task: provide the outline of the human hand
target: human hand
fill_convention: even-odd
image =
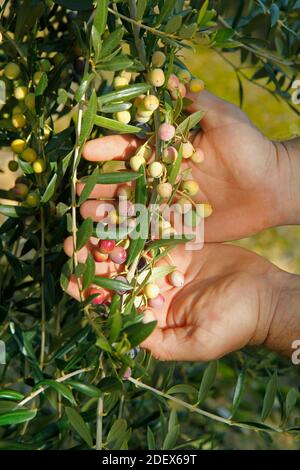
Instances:
[[[237,239],[254,234],[266,228],[277,225],[289,223],[287,214],[291,210],[287,207],[289,198],[286,190],[289,185],[289,161],[283,144],[273,142],[267,138],[256,128],[239,108],[213,95],[206,90],[197,94],[189,93],[187,97],[194,103],[188,109],[192,112],[199,110],[205,110],[205,115],[201,122],[202,131],[194,135],[193,143],[195,147],[199,147],[204,151],[205,159],[200,165],[193,164],[193,176],[199,184],[201,190],[195,199],[199,201],[206,199],[212,204],[214,212],[205,222],[205,239],[210,242],[223,241]]]

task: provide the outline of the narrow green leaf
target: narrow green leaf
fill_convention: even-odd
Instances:
[[[61,164],[61,168],[62,174],[63,176],[66,172],[71,161],[73,153],[73,149],[62,159]]]
[[[185,135],[198,124],[205,114],[204,111],[196,111],[190,115],[179,124],[176,129],[176,135]]]
[[[86,265],[83,275],[83,289],[85,289],[91,285],[93,281],[95,274],[95,262],[93,257],[91,253],[89,253],[85,263],[85,267]]]
[[[60,394],[69,401],[73,404],[75,404],[75,400],[71,391],[67,386],[54,380],[50,379],[45,379],[41,381],[33,388],[37,389],[43,386],[47,386],[53,388],[56,392]]]
[[[165,277],[176,269],[176,267],[171,265],[169,266],[157,266],[152,269],[151,275],[148,282],[153,282]]]
[[[183,146],[184,145],[180,144],[177,157],[174,163],[171,168],[171,171],[168,177],[168,180],[170,184],[174,185],[176,181],[176,179],[179,173],[179,169],[180,170],[183,157]]]
[[[101,393],[100,389],[95,386],[90,384],[86,384],[75,380],[71,380],[66,383],[73,389],[74,389],[79,392],[90,397],[100,397]]]
[[[193,395],[198,393],[197,389],[193,386],[188,384],[179,384],[172,386],[167,392],[167,394],[171,395],[176,394],[182,394]]]
[[[111,393],[122,390],[122,386],[121,382],[117,379],[113,377],[105,377],[99,382],[98,386],[103,393]]]
[[[97,98],[95,90],[93,90],[91,97],[90,97],[86,111],[84,112],[82,125],[79,142],[81,146],[89,136],[93,128],[95,120],[97,109]]]
[[[0,213],[8,217],[18,218],[19,217],[32,215],[34,211],[30,208],[22,207],[18,206],[6,205],[0,204]]]
[[[80,205],[88,198],[94,187],[97,182],[97,177],[99,174],[99,170],[97,166],[92,173],[92,174],[88,176],[86,180],[85,185],[81,193],[79,198],[78,205]]]
[[[23,399],[24,397],[25,396],[21,393],[17,391],[13,390],[0,390],[0,399],[3,400],[3,399],[15,401],[19,401]]]
[[[169,428],[164,440],[162,449],[165,450],[171,450],[175,447],[177,440],[179,436],[180,427],[178,424],[174,426]]]
[[[205,0],[198,13],[197,21],[197,25],[200,26],[207,10],[209,4],[209,0]]]
[[[213,361],[209,363],[210,364],[206,367],[200,386],[198,396],[198,402],[200,403],[204,401],[204,400],[207,396],[216,378],[218,367],[218,361]]]
[[[122,316],[120,312],[121,302],[121,298],[119,295],[115,295],[112,300],[110,314],[110,333],[109,338],[111,342],[115,342],[118,338],[121,330],[122,328]]]
[[[106,105],[108,106],[103,106],[101,109],[102,113],[111,113],[109,114],[115,113],[120,111],[129,110],[132,106],[132,104],[130,103],[115,103],[117,104]]]
[[[75,94],[75,100],[79,103],[88,89],[90,84],[94,77],[94,74],[92,73],[87,75],[86,75],[81,82],[81,83]]]
[[[130,57],[124,54],[120,54],[108,61],[97,64],[97,69],[108,71],[113,71],[115,72],[130,68],[133,66],[134,62]]]
[[[124,434],[127,428],[127,423],[125,419],[117,419],[113,424],[108,434],[107,439],[109,445],[114,441],[119,438],[120,435]]]
[[[166,247],[171,246],[175,246],[179,244],[183,244],[193,240],[194,236],[189,237],[187,236],[182,236],[181,238],[177,238],[173,237],[168,239],[161,239],[150,242],[146,247],[148,251],[155,248]]]
[[[106,28],[108,9],[108,0],[97,0],[97,5],[94,18],[93,24],[97,31],[100,36],[102,35]]]
[[[137,178],[141,178],[139,173],[123,171],[115,171],[117,172],[110,173],[106,173],[98,174],[96,180],[96,184],[115,184],[133,181],[139,179]],[[82,184],[87,182],[89,177],[88,178],[84,177],[81,180]]]
[[[84,221],[77,231],[77,236],[76,249],[77,251],[81,249],[92,235],[93,231],[93,222],[91,218],[88,218],[84,220]]]
[[[42,73],[41,77],[38,83],[38,84],[35,89],[35,94],[36,96],[40,96],[43,95],[44,92],[48,85],[48,78],[46,73]]]
[[[137,0],[137,13],[136,18],[137,20],[141,20],[143,18],[147,5],[147,0]]]
[[[90,447],[94,446],[93,445],[93,440],[90,432],[89,429],[83,419],[81,415],[74,409],[70,407],[66,407],[65,410],[68,419],[71,425],[79,435],[87,444]]]
[[[126,282],[119,281],[115,279],[111,279],[107,277],[97,276],[94,277],[93,283],[109,290],[118,291],[122,291],[124,292],[132,290],[134,288],[130,285],[125,283]]]
[[[100,110],[103,105],[110,103],[122,101],[123,102],[127,102],[140,95],[145,93],[151,89],[151,85],[144,83],[136,83],[138,84],[129,85],[119,90],[114,91],[103,95],[98,98],[98,105]]]
[[[155,320],[151,322],[145,324],[143,323],[139,323],[132,325],[131,325],[124,329],[123,332],[127,337],[130,343],[133,348],[137,346],[149,336],[155,328],[157,323]]]
[[[111,33],[110,33],[108,37],[103,40],[101,52],[101,58],[104,58],[109,55],[112,51],[120,46],[123,37],[124,31],[124,27],[120,26]]]
[[[232,408],[232,417],[236,412],[240,404],[242,396],[244,390],[245,376],[245,370],[243,369],[239,374],[237,379],[236,386],[234,392]]]
[[[275,401],[277,390],[277,375],[278,374],[274,373],[269,380],[266,389],[265,395],[264,397],[262,411],[261,416],[261,420],[264,421],[267,419],[271,412]]]
[[[149,425],[147,428],[147,442],[148,450],[156,450],[156,448],[155,437]]]
[[[170,15],[174,8],[176,2],[173,0],[163,0],[165,1],[161,3],[162,7],[158,16],[157,17],[156,22],[156,26],[157,26],[164,22],[165,19]]]
[[[22,423],[28,421],[32,419],[36,416],[38,410],[34,409],[32,410],[14,410],[6,413],[0,414],[0,426],[11,425]]]
[[[53,195],[55,191],[56,184],[57,178],[57,173],[55,173],[52,177],[41,199],[41,203],[45,203],[49,201]]]
[[[291,413],[292,410],[295,406],[297,402],[299,396],[299,392],[295,389],[293,388],[289,390],[286,396],[285,405],[285,412],[287,418]]]
[[[132,125],[126,124],[124,124],[118,121],[108,118],[101,116],[96,116],[95,119],[95,125],[96,125],[105,129],[107,129],[115,131],[121,133],[138,133],[142,130],[140,128]]]

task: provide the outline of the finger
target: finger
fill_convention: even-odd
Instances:
[[[214,95],[207,90],[197,93],[193,93],[188,90],[186,97],[192,101],[192,104],[187,108],[189,112],[204,111],[205,114],[201,121],[201,126],[205,132],[206,131],[224,125],[232,124],[237,121],[248,120],[245,114],[240,111],[236,106]]]
[[[86,160],[93,161],[123,160],[127,159],[134,154],[135,151],[141,143],[141,141],[135,137],[131,135],[113,135],[111,136],[106,136],[92,140],[88,141],[85,145],[83,151],[83,155]]]
[[[145,341],[141,343],[142,347],[150,351],[155,358],[164,361],[183,361],[206,360],[204,350],[203,355],[199,354],[199,348],[195,341],[193,336],[194,326],[185,327],[169,328],[164,328],[156,327],[152,333]]]
[[[83,300],[89,296],[89,289],[84,290],[80,293],[78,282],[75,276],[71,276],[66,292],[67,293],[72,297],[78,301],[79,301]],[[110,299],[111,295],[107,290],[101,289],[101,292],[105,292],[106,298],[106,300]],[[91,285],[94,287],[99,289],[100,288],[96,285]]]
[[[114,184],[96,184],[93,189],[89,196],[89,199],[98,198],[114,198],[116,197],[116,193],[119,186],[120,185]],[[82,192],[85,185],[82,183],[78,183],[77,186],[77,193],[79,197],[81,193]],[[133,182],[128,184],[125,186],[129,186],[133,191],[135,185]]]
[[[112,202],[108,202],[93,200],[88,200],[90,201],[86,201],[81,205],[80,209],[80,213],[83,218],[92,218],[93,222],[98,222],[102,220],[107,217],[109,213],[115,210],[115,206]]]

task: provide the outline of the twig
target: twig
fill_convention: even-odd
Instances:
[[[45,299],[45,288],[44,284],[45,280],[45,223],[44,210],[42,205],[41,208],[41,213],[40,211],[41,217],[41,340],[40,363],[40,368],[43,369],[44,363],[45,352],[46,336],[46,322]]]
[[[28,397],[24,398],[15,408],[19,408],[23,406],[29,402],[48,388],[48,386],[42,386],[35,391],[31,393]],[[59,383],[66,381],[72,377],[80,374],[86,372],[93,370],[93,367],[89,367],[87,368],[83,368],[76,371],[70,373],[55,380]]]
[[[206,411],[195,406],[185,402],[182,400],[161,391],[142,382],[131,377],[130,376],[127,380],[133,383],[137,387],[145,389],[168,400],[172,401],[178,405],[184,407],[190,411],[201,415],[208,418],[225,424],[231,426],[235,426],[246,429],[256,430],[260,430],[249,424],[236,422],[231,420],[214,414]],[[274,427],[268,426],[269,429],[265,428],[263,430],[270,433],[275,432],[282,432],[282,430]]]
[[[103,446],[103,398],[102,396],[98,399],[97,412],[97,418],[96,437],[96,450],[102,450]]]

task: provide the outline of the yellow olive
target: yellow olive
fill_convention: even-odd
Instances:
[[[35,109],[35,94],[33,93],[29,93],[25,98],[24,102],[28,109],[32,111]]]
[[[113,86],[116,90],[124,87],[128,85],[129,83],[128,79],[124,77],[118,76],[114,78],[113,82]]]
[[[148,73],[147,77],[150,84],[156,87],[162,87],[165,82],[165,75],[163,70],[159,68],[156,68],[154,69]]]
[[[155,161],[151,163],[150,164],[148,167],[148,172],[151,177],[156,178],[162,176],[164,167],[160,162],[156,161]]]
[[[26,117],[22,114],[17,114],[13,115],[11,120],[12,124],[15,128],[23,128],[25,126],[26,122]]]
[[[184,191],[190,196],[192,197],[196,195],[197,194],[199,190],[199,186],[196,181],[192,180],[185,180],[187,181],[183,181],[181,186],[183,190]]]
[[[166,56],[163,52],[159,51],[155,51],[153,55],[152,56],[152,63],[153,67],[162,67],[164,64],[166,60]]]
[[[37,160],[37,155],[36,151],[32,148],[28,147],[22,152],[21,157],[26,161],[31,163]]]
[[[25,140],[21,139],[16,139],[11,142],[11,149],[13,152],[17,154],[21,154],[25,148],[26,147],[26,143]]]
[[[193,93],[197,93],[201,92],[205,88],[205,84],[204,83],[201,79],[195,78],[190,81],[189,87],[191,92]]]
[[[18,86],[14,91],[14,95],[17,100],[24,100],[25,98],[28,93],[28,88],[25,86]]]
[[[145,296],[149,299],[153,299],[158,296],[160,291],[158,286],[154,283],[147,283],[144,288],[144,292]]]
[[[129,123],[131,119],[131,115],[129,111],[125,110],[126,111],[120,111],[115,113],[115,116],[116,120],[122,123],[127,124]]]
[[[35,173],[39,174],[44,172],[46,168],[46,164],[44,160],[42,159],[37,159],[37,160],[33,162],[32,166]]]
[[[9,80],[13,80],[17,79],[20,74],[21,70],[18,64],[16,64],[12,62],[11,62],[7,64],[4,69],[4,74]]]
[[[38,71],[34,73],[33,77],[33,81],[35,85],[38,85],[43,75],[43,72],[42,71]]]
[[[130,166],[133,171],[139,171],[139,168],[146,163],[145,159],[142,156],[136,155],[132,157],[131,156],[130,162]]]
[[[149,111],[155,111],[159,106],[159,102],[158,98],[154,95],[149,95],[144,98],[143,103],[144,108]]]
[[[39,204],[40,198],[38,194],[39,193],[34,192],[30,192],[27,196],[25,200],[25,201],[29,206],[33,207],[37,207]]]

